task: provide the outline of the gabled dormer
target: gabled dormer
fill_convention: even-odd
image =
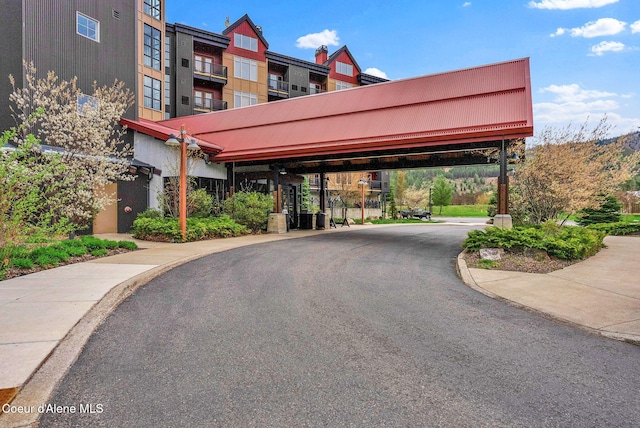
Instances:
[[[328,57],[324,65],[329,66],[331,70],[329,76],[329,77],[337,82],[337,86],[340,86],[340,82],[349,84],[355,86],[359,85],[358,76],[361,72],[361,70],[355,59],[346,45],[345,45]],[[340,87],[336,87],[336,89],[345,89]]]
[[[269,45],[262,33],[262,28],[255,25],[248,15],[245,15],[227,27],[222,33],[225,36],[230,37],[231,41],[226,51],[228,53],[246,58],[252,59],[258,61],[266,61],[265,53]]]

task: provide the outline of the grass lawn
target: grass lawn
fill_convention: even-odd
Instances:
[[[440,206],[433,206],[432,216],[459,217],[488,217],[487,211],[488,205],[451,205],[449,206],[442,207],[442,213],[440,213]]]

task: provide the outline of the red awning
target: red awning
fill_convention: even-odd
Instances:
[[[155,123],[147,121],[125,122],[134,129],[163,139],[185,124],[188,133],[204,143],[204,150],[216,155],[212,158],[217,162],[240,161],[264,161],[288,158],[338,155],[351,153],[399,150],[493,141],[533,136],[533,122],[529,58],[443,73],[312,95],[247,107],[166,120]]]

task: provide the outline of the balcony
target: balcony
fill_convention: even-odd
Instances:
[[[269,95],[278,97],[283,98],[289,98],[289,82],[280,80],[274,80],[270,79],[268,82],[268,89]]]
[[[227,67],[220,64],[215,64],[210,62],[199,60],[194,60],[194,77],[199,78],[205,80],[226,84],[227,82]]]
[[[309,90],[309,94],[315,94],[327,92],[325,89],[318,88],[313,86],[314,85],[310,85]]]
[[[222,100],[203,99],[196,97],[194,99],[194,107],[193,105],[194,114],[205,113],[214,111],[227,110],[227,102]]]

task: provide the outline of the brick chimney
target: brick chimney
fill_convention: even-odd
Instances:
[[[316,64],[320,64],[321,65],[325,63],[327,61],[328,57],[328,49],[326,45],[323,45],[316,49],[315,54],[315,60]]]

